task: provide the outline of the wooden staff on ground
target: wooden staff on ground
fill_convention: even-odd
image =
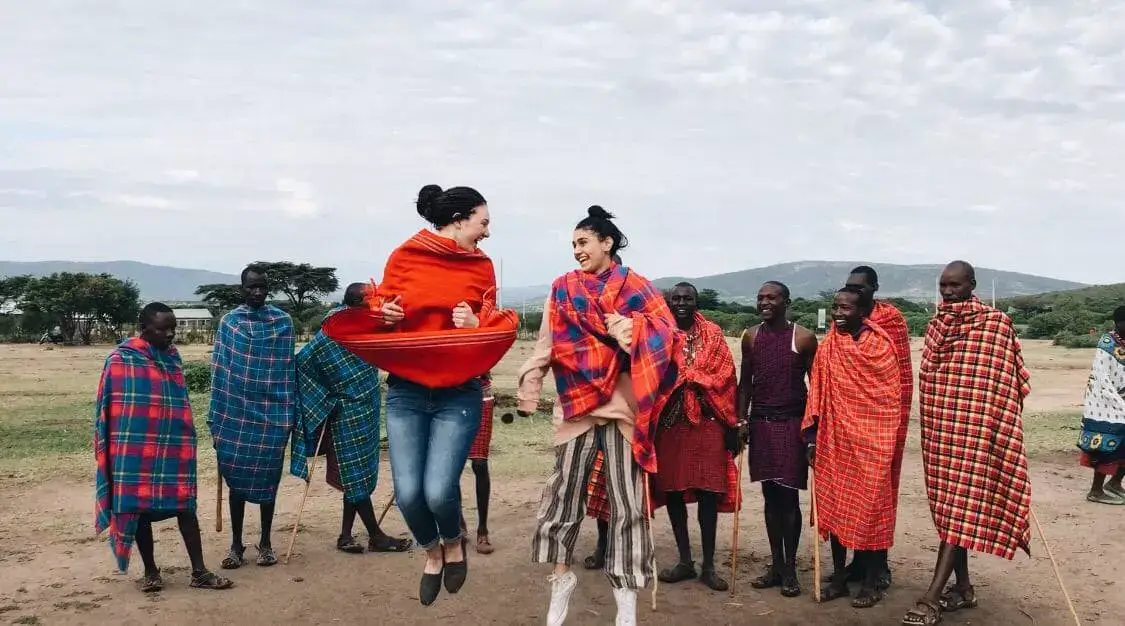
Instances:
[[[730,595],[733,597],[735,593],[735,585],[737,574],[737,562],[740,522],[740,513],[742,506],[742,493],[741,482],[743,469],[744,451],[739,453],[737,468],[738,473],[736,481],[737,486],[736,497],[736,508],[734,514],[734,525],[732,531],[732,542]]]
[[[309,493],[321,447],[325,434],[328,429],[328,425],[326,421],[322,426],[321,432],[312,461],[309,467],[308,478],[302,499],[300,503],[299,507],[284,560],[284,564],[288,564],[293,549],[305,503]]]
[[[217,488],[216,511],[215,528],[216,532],[222,532],[223,528],[223,478],[220,471],[217,467]]]
[[[1057,563],[1053,555],[1050,545],[1047,540],[1041,525],[1033,509],[1029,507],[1030,515],[1037,529],[1051,563],[1058,582],[1076,626],[1082,626],[1082,622],[1079,617],[1069,594],[1066,588]]]
[[[814,596],[817,603],[821,602],[821,592],[820,552],[819,545],[820,541],[819,524],[816,501],[815,478],[815,473],[810,467],[809,490],[811,498],[811,511],[813,530],[813,539],[812,543],[814,567]]]
[[[377,521],[378,524],[381,525],[390,508],[394,505],[395,501],[395,495],[393,492],[390,499],[382,511]]]

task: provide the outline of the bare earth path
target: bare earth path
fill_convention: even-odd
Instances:
[[[115,574],[108,547],[92,538],[92,489],[88,477],[92,458],[74,472],[44,473],[49,477],[36,481],[5,463],[0,492],[0,624],[225,624],[435,624],[453,617],[461,624],[543,624],[547,595],[547,568],[528,564],[528,545],[543,477],[551,462],[544,423],[498,425],[491,530],[496,552],[488,557],[471,554],[469,582],[458,596],[442,595],[434,607],[422,608],[416,599],[421,554],[341,554],[333,548],[339,529],[339,495],[324,484],[322,469],[314,482],[292,563],[266,569],[250,565],[229,574],[237,587],[224,593],[188,589],[187,562],[174,521],[157,525],[157,553],[168,585],[162,593],[145,596],[134,587],[142,567],[136,553],[130,574]],[[891,552],[895,585],[882,605],[867,611],[854,610],[843,600],[820,606],[811,601],[812,574],[807,532],[802,547],[804,596],[793,601],[749,588],[749,580],[761,573],[768,551],[761,519],[761,499],[757,486],[745,484],[746,504],[742,517],[738,581],[735,595],[713,593],[696,582],[660,587],[658,613],[649,608],[649,590],[641,594],[638,615],[641,624],[895,624],[928,583],[937,544],[925,499],[915,424],[905,466],[896,546]],[[1051,543],[1079,612],[1087,624],[1119,624],[1125,622],[1125,547],[1121,540],[1125,507],[1094,506],[1084,501],[1089,478],[1069,450],[1075,431],[1036,433],[1062,442],[1034,454],[1032,461],[1034,507]],[[970,563],[982,606],[946,617],[945,624],[1072,624],[1041,541],[1034,537],[1032,558],[1019,554],[1013,562],[975,555]],[[22,415],[28,398],[83,393],[88,399],[105,349],[45,352],[30,347],[0,346],[0,410]],[[1074,411],[1080,400],[1089,354],[1028,345],[1036,390],[1028,411]],[[602,574],[582,571],[568,624],[611,624],[615,603]],[[210,451],[201,445],[200,515],[209,566],[216,569],[230,538],[214,531],[215,491]],[[283,553],[304,484],[287,476],[279,499],[274,546]],[[666,515],[659,511],[655,525],[659,566],[671,565],[676,555]],[[732,515],[720,518],[719,560],[728,576]],[[587,523],[579,540],[578,560],[593,548],[594,524]],[[390,495],[390,473],[385,465],[375,503],[379,509]],[[400,515],[392,508],[384,527],[392,534],[406,533]],[[497,377],[501,385],[528,346],[519,346]],[[247,514],[247,543],[256,539],[256,511]],[[473,494],[472,473],[464,474],[464,494]],[[465,508],[472,528],[476,519],[470,496]],[[827,549],[822,549],[822,566],[831,567]]]

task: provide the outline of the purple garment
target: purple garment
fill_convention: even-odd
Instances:
[[[749,472],[752,482],[773,481],[790,488],[806,490],[808,469],[805,444],[802,439],[801,427],[807,396],[805,361],[794,349],[795,325],[791,325],[785,330],[776,333],[761,324],[755,337],[752,354],[752,400],[750,414]]]

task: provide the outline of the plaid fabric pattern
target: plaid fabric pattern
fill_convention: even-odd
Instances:
[[[294,424],[296,408],[296,379],[294,361],[295,340],[290,315],[271,305],[255,309],[242,305],[225,315],[220,322],[212,353],[212,390],[208,422],[214,441],[220,472],[232,492],[253,503],[273,502],[282,475],[286,445]]]
[[[596,454],[589,479],[587,483],[587,516],[607,523],[610,518],[610,505],[605,484],[604,467],[605,460],[603,451],[599,449]]]
[[[338,471],[338,482],[348,502],[363,502],[376,490],[379,473],[380,451],[380,382],[377,370],[318,331],[296,356],[298,411],[290,458],[290,474],[309,481],[307,458],[315,453],[321,431],[326,425],[329,429],[322,453],[330,448]]]
[[[897,505],[901,474],[902,459],[908,432],[914,385],[909,328],[904,317],[896,307],[883,301],[877,301],[868,320],[883,329],[892,340],[899,367],[901,398],[901,420],[893,474],[894,484],[895,506]]]
[[[367,295],[367,308],[347,309],[326,321],[323,332],[370,364],[395,376],[432,389],[455,387],[487,373],[499,362],[515,342],[519,325],[517,312],[497,308],[495,271],[491,260],[482,250],[468,251],[459,248],[452,240],[422,229],[391,254],[384,269],[382,284],[372,286]],[[454,328],[450,312],[462,300],[475,311],[480,323],[476,328]],[[399,297],[407,316],[392,328],[384,324],[381,307],[385,299]]]
[[[653,444],[658,415],[679,382],[682,358],[683,334],[677,327],[663,295],[646,279],[625,267],[615,265],[599,276],[576,270],[557,279],[552,286],[551,298],[552,368],[556,379],[557,395],[566,420],[582,416],[608,401],[612,395],[618,374],[624,369],[629,372],[637,405],[632,450],[638,465],[646,472],[655,473],[658,467]],[[604,320],[605,315],[613,311],[633,320],[631,354],[622,351],[608,333]]]
[[[487,376],[482,379],[482,391],[483,395],[481,419],[481,423],[476,436],[470,448],[468,458],[475,460],[488,460],[493,426],[493,418],[495,399],[492,393],[492,387],[491,378]]]
[[[1001,312],[982,304],[975,296],[967,302],[943,304],[927,328],[919,376],[922,448],[928,499],[940,540],[966,549],[1012,559],[1017,547],[1030,554],[1030,487],[1021,416],[1024,400],[1030,391],[1030,379],[1011,320]]]
[[[165,351],[156,350],[144,340],[133,338],[121,343],[105,360],[95,400],[93,443],[96,463],[95,484],[95,530],[98,534],[108,529],[109,543],[120,571],[127,571],[132,547],[141,514],[150,511],[174,512],[195,510],[197,494],[196,464],[197,460],[196,433],[179,355],[174,346]]]
[[[806,433],[815,429],[816,453],[815,457],[817,518],[822,536],[835,535],[846,548],[857,550],[884,550],[893,546],[897,508],[895,468],[901,466],[901,416],[900,369],[894,344],[889,334],[873,322],[868,321],[867,328],[857,339],[833,327],[819,344],[812,369],[806,413],[802,425]]]

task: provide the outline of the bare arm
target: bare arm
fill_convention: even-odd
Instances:
[[[815,334],[811,331],[800,326],[797,326],[795,339],[798,352],[801,357],[806,373],[811,373],[817,350],[817,340]]]

